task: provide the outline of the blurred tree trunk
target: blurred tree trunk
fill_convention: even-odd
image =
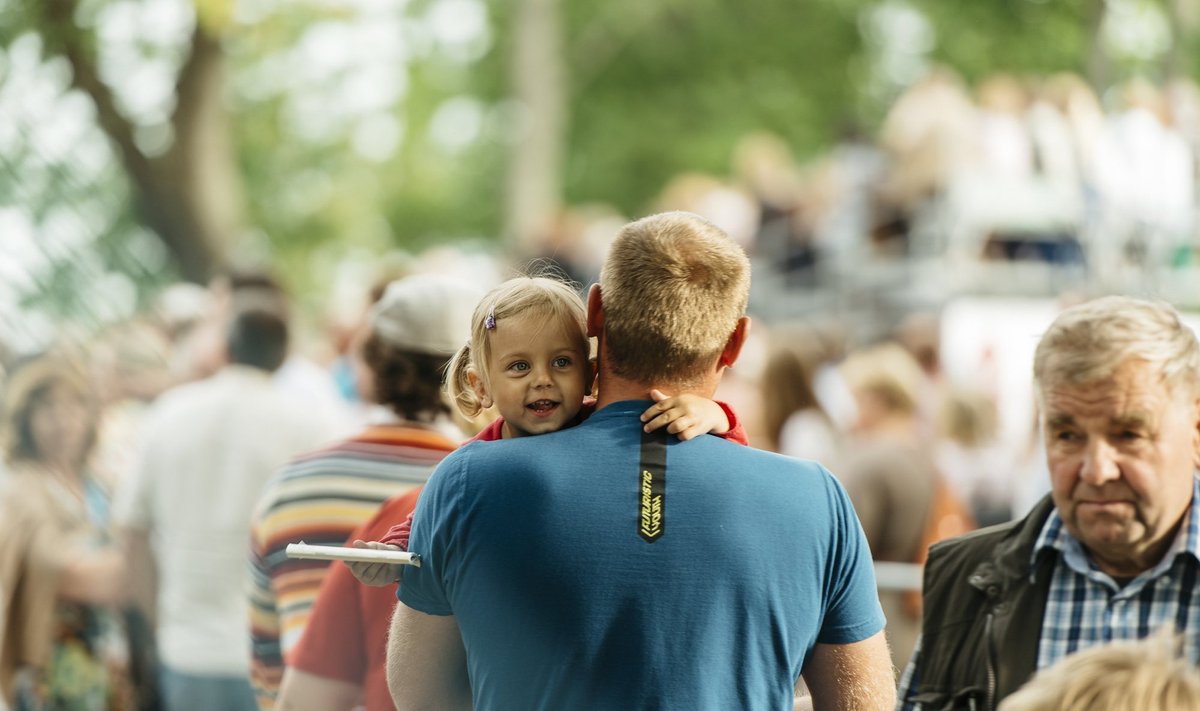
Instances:
[[[527,251],[534,250],[560,209],[562,202],[562,173],[566,139],[567,103],[562,35],[563,29],[557,0],[517,0],[513,28],[513,53],[510,66],[513,95],[521,107],[520,129],[510,152],[506,192],[505,231],[509,240]]]
[[[1187,77],[1191,74],[1193,55],[1192,51],[1194,39],[1200,26],[1200,0],[1168,0],[1166,8],[1171,35],[1171,44],[1165,62],[1165,74],[1166,78]]]
[[[174,143],[160,155],[148,155],[137,143],[134,124],[122,114],[111,89],[100,78],[92,38],[74,22],[77,0],[43,0],[40,26],[50,52],[64,55],[73,70],[72,84],[94,101],[99,125],[111,141],[130,179],[139,220],[162,240],[182,278],[202,283],[227,265],[229,242],[234,231],[242,224],[242,187],[234,153],[231,124],[224,103],[224,65],[219,43],[198,23],[176,84],[177,104],[171,119]]]
[[[1101,92],[1108,86],[1111,79],[1111,64],[1103,33],[1105,20],[1107,13],[1107,0],[1092,0],[1087,5],[1086,14],[1088,33],[1088,56],[1086,62],[1086,77],[1095,91]]]

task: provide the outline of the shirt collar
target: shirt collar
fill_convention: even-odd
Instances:
[[[1046,520],[1036,541],[1031,556],[1031,569],[1035,569],[1037,560],[1046,551],[1057,551],[1072,569],[1084,575],[1097,572],[1091,564],[1081,543],[1068,532],[1056,508]],[[1147,575],[1151,578],[1156,577],[1167,571],[1179,555],[1190,555],[1196,562],[1200,559],[1200,479],[1193,476],[1193,492],[1185,523],[1180,529],[1164,557]]]

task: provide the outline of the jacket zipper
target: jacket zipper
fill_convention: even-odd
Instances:
[[[996,665],[995,642],[992,636],[992,630],[994,613],[989,610],[985,623],[985,636],[987,652],[987,692],[985,708],[989,711],[993,711],[995,707],[996,685]]]

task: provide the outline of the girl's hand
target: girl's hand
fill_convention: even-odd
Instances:
[[[669,432],[678,436],[680,440],[688,440],[705,433],[723,434],[729,430],[730,424],[723,408],[712,400],[691,394],[669,396],[658,390],[651,390],[650,394],[655,403],[640,416],[641,421],[645,423],[644,431],[651,432],[665,426]]]
[[[374,586],[382,586],[401,582],[403,566],[389,563],[348,562],[346,562],[355,578],[364,584]],[[403,550],[399,547],[374,541],[355,540],[352,545],[357,548],[367,548],[379,550]]]

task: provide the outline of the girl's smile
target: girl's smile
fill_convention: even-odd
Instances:
[[[558,402],[542,399],[529,404],[526,407],[531,410],[536,417],[547,417],[553,414],[559,406]]]

